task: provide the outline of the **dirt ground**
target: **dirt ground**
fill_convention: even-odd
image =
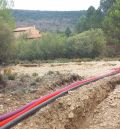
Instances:
[[[20,74],[27,74],[32,75],[32,73],[38,73],[40,77],[41,76],[42,76],[50,71],[59,71],[61,73],[70,73],[75,74],[73,73],[80,75],[80,76],[89,77],[94,76],[109,70],[120,66],[120,61],[105,61],[107,62],[103,61],[93,61],[89,62],[78,62],[62,63],[50,63],[50,64],[48,63],[36,65],[36,67],[23,67],[19,65],[18,65],[14,67],[13,66],[14,71]]]
[[[16,129],[22,129],[20,128],[27,129],[120,129],[120,74],[114,76],[103,79],[85,86],[75,90],[76,91],[70,91],[68,95],[60,98],[53,103],[43,108],[34,115],[25,120],[13,128]],[[19,107],[27,103],[44,95],[52,92],[73,82],[77,80],[81,80],[85,78],[101,74],[109,71],[110,70],[120,66],[120,61],[100,61],[98,62],[84,62],[62,63],[57,63],[33,65],[29,66],[27,65],[23,65],[11,66],[13,72],[17,74],[16,79],[8,81],[7,84],[0,89],[0,114],[2,114],[14,110]]]

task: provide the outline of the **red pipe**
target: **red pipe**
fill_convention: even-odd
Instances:
[[[35,100],[29,103],[24,106],[23,106],[16,110],[12,112],[10,112],[6,114],[0,116],[0,122],[14,115],[28,107],[34,103],[38,101],[38,98],[37,100]],[[40,100],[40,97],[39,99]]]
[[[36,106],[48,100],[57,95],[61,93],[69,90],[73,88],[78,87],[78,86],[83,84],[89,82],[96,80],[107,75],[108,75],[108,76],[113,74],[117,72],[120,72],[120,68],[118,68],[113,71],[103,75],[97,77],[93,77],[82,81],[79,81],[70,85],[68,85],[68,86],[57,91],[46,96],[45,96],[38,101],[34,103],[25,109],[18,113],[14,115],[9,118],[4,120],[1,122],[0,123],[0,127],[1,127],[10,122],[21,115],[25,113]]]

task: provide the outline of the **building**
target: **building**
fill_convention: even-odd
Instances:
[[[36,29],[34,25],[33,27],[23,27],[14,29],[14,32],[13,30],[15,38],[17,39],[21,37],[22,37],[26,39],[36,39],[41,38],[42,35],[41,34],[39,31],[39,30]]]

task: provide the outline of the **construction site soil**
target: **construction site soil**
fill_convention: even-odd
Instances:
[[[73,129],[120,129],[120,74],[111,77],[107,77],[98,81],[92,83],[81,87],[73,91],[71,91],[66,95],[58,99],[54,102],[41,109],[36,113],[32,116],[21,122],[12,129]],[[111,61],[107,62],[101,61],[99,62],[83,62],[65,63],[60,64],[60,63],[36,65],[33,67],[31,66],[29,67],[17,65],[18,66],[11,66],[14,73],[17,73],[15,80],[8,80],[5,84],[1,84],[0,93],[0,113],[1,115],[8,112],[12,111],[25,104],[46,94],[48,94],[75,81],[84,79],[95,75],[95,76],[120,66],[120,61]]]

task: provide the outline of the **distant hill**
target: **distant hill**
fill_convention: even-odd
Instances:
[[[44,31],[51,31],[55,32],[60,31],[60,32],[64,31],[67,27],[70,27],[73,31],[73,29],[75,25],[78,21],[81,16],[85,15],[86,11],[41,11],[19,10],[13,10],[13,15],[15,18],[16,22],[16,26],[19,27],[35,25],[39,30]]]

